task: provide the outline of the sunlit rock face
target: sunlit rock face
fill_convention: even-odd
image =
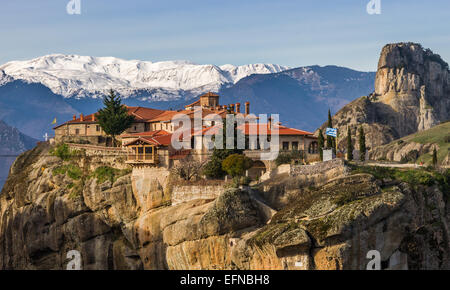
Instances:
[[[421,45],[412,43],[389,44],[383,48],[379,62],[375,85],[375,96],[379,102],[388,106],[397,114],[396,126],[395,127],[399,136],[404,136],[422,130],[428,129],[442,121],[446,121],[449,117],[450,101],[450,77],[448,68],[448,64],[443,61],[439,55],[435,54],[429,50],[424,50]]]
[[[307,172],[299,167],[268,180],[259,188],[224,188],[218,196],[206,195],[194,200],[189,193],[187,200],[171,205],[171,195],[176,184],[168,171],[156,168],[139,169],[135,172],[121,171],[114,176],[100,176],[95,174],[96,166],[110,166],[118,161],[99,157],[94,161],[87,153],[74,160],[64,161],[52,155],[50,145],[43,144],[21,155],[13,164],[10,175],[0,196],[0,269],[66,269],[69,260],[66,253],[75,250],[81,254],[81,269],[305,269],[365,269],[368,263],[367,252],[377,250],[384,268],[397,269],[449,269],[449,206],[442,188],[436,183],[414,186],[398,180],[377,177],[364,173],[355,173],[342,162],[318,165]],[[183,182],[183,190],[187,195],[188,185]],[[192,189],[198,191],[198,183]],[[317,178],[320,172],[324,178]]]
[[[385,144],[402,137],[420,131],[425,130],[450,119],[450,77],[448,64],[439,56],[428,49],[424,49],[420,44],[410,43],[387,44],[382,50],[379,61],[375,82],[375,91],[371,95],[360,98],[343,107],[333,118],[333,124],[342,134],[342,138],[347,131],[347,127],[351,128],[352,136],[356,136],[357,127],[364,126],[367,142],[370,148]],[[345,137],[340,139],[339,146],[345,149]]]

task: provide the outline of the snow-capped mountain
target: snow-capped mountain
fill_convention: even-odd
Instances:
[[[53,93],[69,98],[74,97],[79,98],[88,96],[92,97],[103,96],[106,91],[112,88],[117,91],[124,97],[129,97],[140,91],[150,91],[159,90],[158,100],[170,100],[175,91],[191,91],[195,93],[207,90],[218,91],[221,87],[235,84],[241,79],[253,74],[265,74],[281,72],[290,68],[272,64],[253,64],[240,66],[228,65],[219,66],[213,65],[201,65],[186,61],[170,61],[156,62],[133,60],[127,60],[111,57],[98,57],[55,54],[24,61],[12,61],[0,66],[0,71],[4,70],[6,74],[17,80],[23,80],[30,83],[40,83],[51,89]]]
[[[0,68],[0,86],[1,86],[7,83],[12,81],[13,79],[2,70]]]

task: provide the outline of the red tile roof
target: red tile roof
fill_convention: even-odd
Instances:
[[[167,112],[166,111],[157,109],[142,107],[127,107],[129,111],[129,115],[130,114],[134,115],[137,120],[148,121],[155,118],[163,113]]]
[[[245,123],[245,124],[238,127],[238,129],[243,130],[245,134],[245,135],[249,135],[255,132],[258,134],[260,129],[263,130],[267,127],[267,134],[270,136],[271,132],[269,124],[255,124]],[[287,136],[296,135],[313,135],[313,133],[306,131],[301,130],[280,125],[275,125],[274,127],[278,129],[279,133],[277,134],[282,135],[289,135]]]
[[[261,128],[261,132],[262,134],[265,126],[268,130],[266,131],[267,135],[271,135],[272,133],[269,127],[269,124],[247,123],[239,126],[238,129],[244,132],[245,135],[249,135],[254,133],[259,134]],[[306,131],[301,130],[280,125],[277,125],[279,136],[309,136],[313,137],[313,133]],[[220,125],[216,125],[214,126],[208,127],[194,133],[195,136],[202,135],[213,135],[219,131],[223,127]]]
[[[200,103],[200,100],[198,100],[194,102],[183,107],[186,107],[184,108],[191,107]]]
[[[128,146],[134,144],[139,141],[141,141],[148,144],[158,146],[168,146],[171,144],[171,140],[172,134],[167,134],[169,135],[149,136],[143,136],[145,137],[140,136],[140,137],[128,143],[124,144],[124,146]]]
[[[158,116],[166,112],[168,111],[166,111],[157,109],[141,107],[133,107],[125,106],[128,110],[128,114],[134,116],[136,121],[139,122],[146,122],[157,117]],[[95,117],[93,116],[98,113],[96,113],[84,116],[83,117],[83,121],[81,121],[81,116],[72,120],[66,122],[62,124],[55,127],[53,128],[55,129],[62,126],[62,125],[69,124],[84,124],[96,123],[97,121]]]
[[[164,130],[157,130],[155,131],[151,131],[135,133],[125,134],[121,135],[122,138],[133,137],[151,137],[167,135],[172,134]]]

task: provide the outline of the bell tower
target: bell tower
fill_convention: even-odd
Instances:
[[[216,108],[219,104],[219,95],[209,92],[201,96],[200,97],[200,106],[206,108]]]

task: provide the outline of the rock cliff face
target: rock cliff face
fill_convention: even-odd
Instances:
[[[34,139],[23,134],[18,130],[8,125],[1,120],[0,121],[0,189],[1,189],[8,176],[8,170],[11,165],[15,159],[14,155],[17,155],[21,153],[34,147],[37,141]],[[1,83],[1,77],[2,71],[0,71],[0,85]]]
[[[418,184],[411,184],[389,177],[381,178],[376,170],[373,175],[347,167],[343,163],[327,164],[309,168],[305,171],[297,168],[268,180],[257,189],[227,189],[215,199],[196,199],[171,205],[172,177],[158,169],[146,169],[145,174],[114,169],[99,171],[100,161],[98,157],[94,162],[86,153],[78,152],[79,157],[65,162],[50,153],[51,147],[42,144],[19,157],[12,166],[10,175],[0,196],[0,269],[65,269],[68,263],[67,252],[77,250],[81,253],[82,269],[365,269],[368,261],[366,257],[368,250],[380,251],[383,268],[437,269],[449,269],[449,198],[442,192],[449,189],[431,179]],[[98,172],[116,172],[106,178]]]
[[[450,146],[450,122],[445,122],[430,129],[419,132],[402,138],[381,146],[376,147],[370,152],[369,157],[372,160],[389,161],[393,161],[405,163],[413,163],[433,166],[433,162],[432,157],[434,148],[437,152],[437,159],[438,165],[445,166],[449,166]]]
[[[342,135],[347,133],[347,125],[355,134],[357,127],[363,125],[367,132],[368,146],[373,147],[388,143],[394,140],[416,132],[428,129],[450,118],[450,77],[448,64],[430,50],[424,50],[420,44],[410,43],[387,44],[382,50],[378,65],[375,83],[375,92],[367,97],[362,97],[349,104],[339,111],[333,118],[334,126],[339,128]],[[341,138],[340,146],[344,148],[345,138]]]

